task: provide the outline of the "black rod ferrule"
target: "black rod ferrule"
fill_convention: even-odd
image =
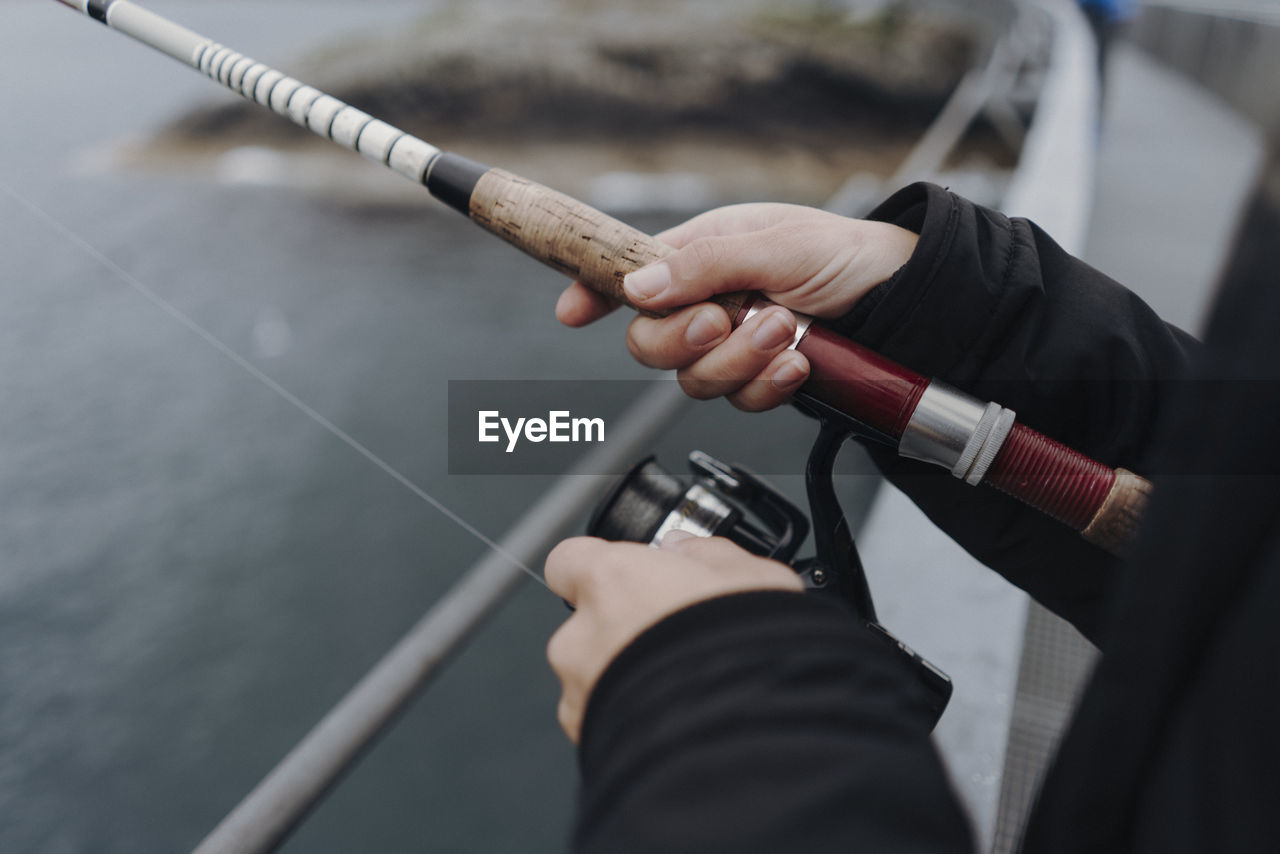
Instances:
[[[87,11],[89,16],[105,24],[107,23],[107,10],[115,0],[90,0],[87,4]]]
[[[432,195],[465,215],[469,216],[471,196],[480,178],[489,171],[489,167],[450,152],[443,152],[435,158],[424,180],[424,184]]]

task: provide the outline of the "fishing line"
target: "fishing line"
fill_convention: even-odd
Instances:
[[[541,576],[489,537],[352,436],[273,379],[188,315],[161,296],[49,213],[0,181],[0,189],[57,233],[74,244],[158,309],[195,334],[222,355],[322,428],[388,475],[417,497],[428,504],[545,587],[546,583]]]

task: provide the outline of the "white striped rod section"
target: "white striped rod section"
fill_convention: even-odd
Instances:
[[[187,29],[128,0],[60,0],[58,1],[194,68],[238,94],[369,159],[385,165],[416,182],[423,183],[431,165],[441,152],[436,147],[283,73]]]

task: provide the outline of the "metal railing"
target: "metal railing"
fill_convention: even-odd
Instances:
[[[1093,205],[1099,93],[1094,40],[1081,13],[1071,0],[1027,0],[1028,5],[1046,15],[1052,29],[1053,43],[1037,109],[1037,119],[1028,132],[1018,170],[1006,193],[1005,212],[1034,220],[1070,253],[1082,255]],[[1073,708],[1074,691],[1089,662],[1088,644],[1066,622],[1031,600],[1027,604],[1019,668],[990,847],[992,854],[1008,854],[1016,849],[1048,764]]]

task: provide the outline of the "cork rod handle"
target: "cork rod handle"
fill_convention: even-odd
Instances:
[[[1121,556],[1127,555],[1136,539],[1140,522],[1148,500],[1154,488],[1149,481],[1126,469],[1115,469],[1115,481],[1100,507],[1080,534],[1086,539],[1113,554]]]
[[[479,225],[553,268],[585,284],[608,298],[635,308],[627,299],[623,289],[623,279],[626,274],[663,258],[673,250],[652,237],[577,200],[501,169],[491,169],[480,178],[470,199],[468,216]]]
[[[625,275],[669,255],[673,247],[574,198],[504,170],[486,167],[450,153],[443,153],[432,166],[425,182],[433,194],[469,217],[474,222],[534,258],[579,281],[609,299],[651,316],[666,314],[640,308],[628,300],[622,286]],[[714,299],[735,318],[750,294],[726,294]]]

